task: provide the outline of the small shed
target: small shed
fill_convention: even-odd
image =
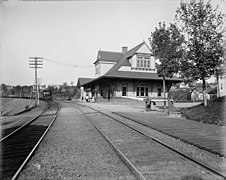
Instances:
[[[191,94],[191,100],[195,101],[198,100],[203,100],[203,87],[201,86],[196,86],[196,87],[192,89]],[[206,90],[206,92],[207,100],[213,99],[210,97],[213,97],[209,94],[211,94],[215,87],[207,85]]]

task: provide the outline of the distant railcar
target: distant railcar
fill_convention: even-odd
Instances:
[[[52,99],[52,95],[51,90],[43,90],[43,94],[42,99],[45,101],[51,101]]]

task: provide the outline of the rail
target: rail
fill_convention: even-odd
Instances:
[[[59,109],[58,104],[54,103],[46,109],[40,114],[24,125],[9,135],[1,139],[1,146],[0,150],[1,156],[2,167],[0,171],[0,179],[11,179],[13,180],[17,178],[38,147],[45,136],[51,127],[57,117],[57,114]],[[56,112],[49,116],[44,116],[44,114],[52,110]],[[36,121],[38,121],[38,125],[35,125]],[[42,127],[39,125],[43,123]]]
[[[202,169],[208,172],[214,176],[219,179],[226,179],[226,175],[221,172],[220,172],[209,166],[197,160],[190,156],[185,154],[174,148],[162,141],[152,136],[151,135],[146,133],[139,129],[124,122],[119,120],[119,118],[116,118],[111,115],[108,114],[94,108],[86,106],[82,104],[80,104],[78,105],[83,106],[92,109],[92,110],[100,113],[112,119],[129,128],[130,128],[139,133],[154,141],[170,151],[174,154],[184,159],[185,159],[192,164],[197,165]],[[126,119],[127,119],[136,123],[138,122],[124,116],[122,117]],[[148,126],[140,123],[138,124],[140,124],[147,127]],[[116,113],[115,115],[117,115]]]

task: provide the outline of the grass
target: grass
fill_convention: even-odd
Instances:
[[[224,107],[225,101],[225,96],[224,96],[211,101],[209,101],[207,106],[205,108],[202,104],[188,108],[185,108],[181,110],[181,113],[185,118],[197,121],[204,123],[217,125],[220,126],[225,126],[225,122],[226,112]]]

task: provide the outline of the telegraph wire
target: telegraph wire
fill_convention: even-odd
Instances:
[[[80,65],[72,64],[64,63],[57,61],[51,59],[43,58],[43,60],[53,63],[60,65],[71,67],[78,68],[95,68],[93,66],[87,65]]]

